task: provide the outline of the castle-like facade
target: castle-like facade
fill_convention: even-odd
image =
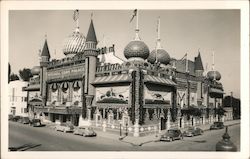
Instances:
[[[30,116],[39,117],[46,121],[54,122],[58,123],[69,122],[77,126],[82,125],[89,125],[100,128],[106,131],[110,130],[117,131],[121,128],[129,134],[136,136],[140,136],[160,130],[167,129],[170,127],[186,127],[184,125],[208,123],[215,120],[220,120],[220,117],[215,113],[217,108],[222,107],[223,91],[223,86],[219,81],[221,77],[220,73],[213,69],[205,74],[200,52],[198,51],[194,61],[188,60],[185,58],[178,60],[174,58],[170,57],[169,53],[161,47],[160,28],[160,20],[158,20],[157,46],[151,51],[139,36],[138,17],[138,13],[137,16],[135,34],[135,38],[125,46],[124,55],[127,60],[125,61],[115,56],[115,45],[99,48],[93,20],[91,19],[88,31],[86,37],[80,33],[78,25],[72,35],[67,38],[63,50],[66,58],[60,59],[51,59],[47,39],[46,39],[41,53],[40,64],[32,69],[33,78],[31,78],[29,84],[26,88],[28,92],[28,108]]]

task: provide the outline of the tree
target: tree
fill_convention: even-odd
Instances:
[[[23,81],[29,81],[30,78],[33,77],[33,76],[30,69],[26,68],[22,69],[24,70],[19,70],[19,74]]]
[[[16,74],[12,73],[10,76],[10,81],[20,80],[19,79],[19,78]]]

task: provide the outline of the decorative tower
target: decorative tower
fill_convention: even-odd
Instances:
[[[143,123],[143,94],[143,80],[144,76],[142,71],[140,67],[137,67],[136,65],[131,67],[130,71],[132,78],[132,88],[131,88],[133,93],[131,99],[131,111],[130,118],[131,120],[134,125],[134,136],[137,137],[139,136],[139,124]],[[144,63],[147,58],[148,58],[149,54],[149,50],[147,45],[140,39],[139,34],[139,15],[138,10],[134,10],[134,14],[131,20],[132,21],[134,17],[136,17],[136,21],[135,38],[128,44],[127,45],[124,50],[124,55],[128,60],[130,62],[135,64],[136,63]]]
[[[86,56],[85,63],[85,79],[84,93],[86,101],[87,113],[87,123],[85,123],[83,124],[90,125],[91,115],[91,110],[92,102],[94,99],[95,91],[95,87],[90,83],[94,82],[96,70],[97,60],[98,53],[96,48],[97,44],[97,41],[94,27],[92,18],[92,14],[91,16],[91,20],[89,28],[86,39],[84,54],[85,58]]]
[[[198,55],[199,56],[195,57],[194,61],[195,67],[195,73],[197,77],[202,77],[204,72],[204,70],[201,57],[200,55],[200,51],[198,49]],[[202,79],[201,81],[200,79],[197,83],[197,98],[198,98],[197,100],[198,106],[201,106],[203,102],[203,92],[204,88],[202,87],[204,87]]]
[[[87,34],[85,47],[84,54],[86,58],[85,63],[85,94],[92,95],[96,94],[95,93],[94,86],[90,83],[94,82],[96,69],[97,57],[98,53],[96,48],[97,44],[97,40],[95,31],[92,18],[91,16],[91,20],[88,32]]]
[[[47,67],[50,60],[50,54],[47,42],[47,37],[45,37],[45,41],[42,52],[41,51],[40,66],[40,91],[43,102],[43,105],[47,104],[46,103],[46,95],[47,89],[46,91],[47,85],[46,87],[47,75]]]

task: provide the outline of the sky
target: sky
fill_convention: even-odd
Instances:
[[[193,60],[198,54],[198,50],[200,50],[204,68],[207,66],[207,71],[211,70],[212,62],[212,53],[214,50],[215,58],[215,69],[221,73],[222,77],[220,81],[224,85],[225,95],[230,95],[231,91],[235,97],[240,98],[240,10],[139,10],[139,19],[140,37],[148,46],[151,51],[155,48],[157,35],[156,31],[157,25],[157,19],[160,15],[161,23],[161,45],[169,54],[172,58],[181,59],[188,52],[188,59]],[[63,53],[63,43],[68,36],[72,34],[76,25],[72,17],[74,11],[68,10],[13,10],[9,12],[9,61],[11,65],[12,72],[17,73],[20,69],[33,67],[39,65],[39,49],[42,49],[46,34],[50,53],[52,58],[61,58],[65,57]],[[93,21],[98,41],[101,46],[104,43],[109,46],[115,44],[116,55],[125,60],[123,53],[125,46],[134,38],[135,20],[130,23],[133,12],[132,10],[80,10],[79,15],[79,20],[80,32],[86,36],[90,22],[91,13],[93,13]]]

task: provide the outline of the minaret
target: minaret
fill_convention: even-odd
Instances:
[[[47,92],[46,88],[47,74],[47,67],[50,60],[50,53],[48,47],[47,41],[47,37],[45,35],[45,42],[41,53],[40,64],[40,91],[44,106],[46,103],[46,90]]]
[[[90,95],[94,95],[95,93],[95,89],[93,85],[90,83],[94,82],[96,70],[97,56],[98,55],[96,47],[97,45],[97,40],[93,23],[92,17],[91,15],[91,20],[88,32],[87,34],[85,47],[84,54],[86,58],[85,63],[85,88],[84,93]]]

